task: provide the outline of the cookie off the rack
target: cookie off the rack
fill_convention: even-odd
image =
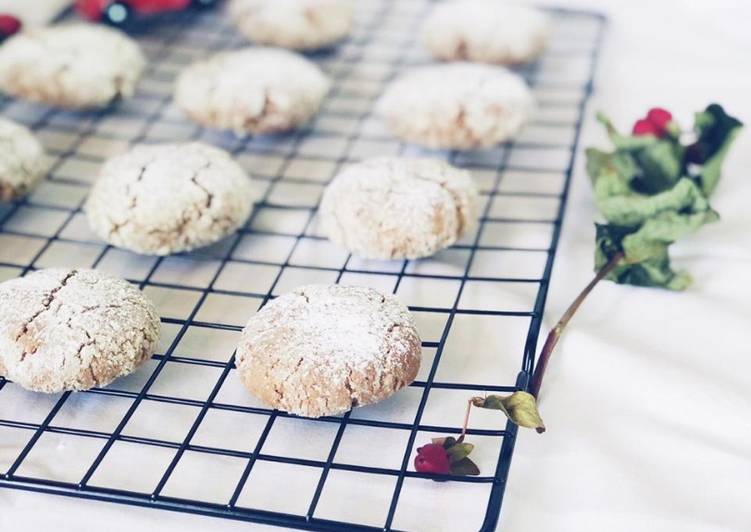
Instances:
[[[92,270],[49,269],[39,271],[0,284],[0,374],[29,390],[51,393],[105,386],[117,378],[131,373],[153,354],[159,335],[160,323],[154,306],[138,289],[127,282]]]
[[[240,32],[255,43],[299,50],[315,50],[329,46],[343,39],[351,32],[355,0],[231,0],[229,7],[230,17]]]
[[[203,126],[234,131],[237,135],[275,133],[293,129],[304,123],[317,112],[330,87],[330,80],[315,64],[302,56],[285,50],[269,48],[247,48],[235,51],[223,52],[189,66],[179,75],[175,89],[175,102],[192,119]]]
[[[0,201],[10,201],[23,196],[31,189],[42,176],[44,169],[43,158],[45,154],[40,143],[30,130],[26,127],[9,120],[0,118]]]
[[[438,159],[385,157],[367,160],[350,166],[335,177],[325,190],[320,207],[320,213],[323,229],[330,239],[360,257],[374,259],[411,259],[430,256],[454,243],[464,235],[476,222],[477,191],[469,173]]]
[[[382,294],[370,288],[335,285],[308,285],[296,289],[270,302],[251,318],[244,330],[237,352],[237,366],[243,383],[251,393],[272,407],[306,417],[317,417],[340,414],[354,407],[376,403],[387,398],[414,381],[420,366],[421,343],[414,321],[406,307],[393,296]]]
[[[401,139],[435,149],[453,149],[462,150],[489,147],[503,142],[516,135],[527,121],[533,108],[533,97],[526,83],[520,76],[502,67],[468,63],[449,64],[419,67],[409,71],[391,83],[379,101],[378,110],[393,133]]]
[[[191,250],[214,243],[229,235],[242,226],[251,214],[256,194],[250,178],[240,166],[223,150],[202,143],[195,142],[180,144],[162,144],[137,146],[127,153],[112,158],[105,163],[85,205],[90,226],[99,237],[111,244],[144,254],[163,255]]]
[[[80,109],[105,107],[115,100],[131,96],[142,74],[146,61],[136,42],[119,31],[107,27],[87,24],[67,24],[30,30],[15,35],[0,47],[0,89],[8,95],[28,100],[66,108]]]

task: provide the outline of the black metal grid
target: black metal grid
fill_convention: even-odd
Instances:
[[[0,207],[0,280],[52,265],[94,267],[122,275],[148,292],[161,306],[165,342],[147,368],[104,389],[39,397],[0,380],[0,486],[317,530],[437,529],[455,519],[469,529],[493,530],[497,523],[517,429],[496,416],[476,416],[469,434],[494,452],[481,462],[482,476],[451,478],[449,484],[437,484],[410,468],[413,449],[433,434],[457,434],[465,397],[482,392],[507,392],[526,387],[534,356],[585,106],[590,92],[604,20],[597,14],[552,9],[556,31],[546,57],[521,71],[538,96],[538,116],[521,137],[494,150],[461,153],[429,152],[473,171],[485,201],[478,231],[432,260],[384,263],[358,260],[331,247],[316,231],[316,205],[323,186],[343,164],[371,155],[427,153],[391,138],[371,112],[376,98],[395,75],[415,64],[427,62],[414,36],[431,0],[358,0],[358,24],[352,38],[334,50],[312,56],[336,82],[321,112],[307,128],[275,139],[241,139],[195,127],[171,107],[171,81],[182,66],[207,53],[243,45],[221,12],[180,13],[138,37],[152,62],[135,98],[102,112],[72,113],[4,99],[2,115],[27,123],[40,135],[51,157],[48,179],[28,199]],[[294,285],[314,281],[372,284],[398,294],[433,334],[424,333],[425,369],[411,387],[381,405],[315,421],[303,420],[233,396],[234,354],[222,351],[253,310]],[[263,196],[245,229],[207,250],[168,258],[141,257],[106,246],[87,233],[80,208],[97,166],[108,155],[133,143],[201,139],[228,149],[260,180]],[[524,329],[518,350],[502,353],[484,338],[478,342],[494,359],[519,356],[513,372],[502,375],[489,366],[481,379],[454,378],[441,367],[456,367],[454,352],[468,358],[459,365],[471,367],[474,355],[461,344],[482,320],[487,320],[486,332],[513,320]],[[295,497],[289,510],[259,496],[273,488],[307,485],[308,498]],[[284,446],[290,436],[322,433],[326,444],[312,458],[304,441],[297,453]],[[369,443],[396,440],[388,467],[369,462]],[[463,504],[421,507],[419,500],[438,491]],[[166,417],[186,422],[167,437],[148,433]],[[246,425],[255,427],[244,448],[233,446],[233,433]],[[192,496],[196,478],[224,483]],[[441,513],[475,504],[470,518]],[[123,488],[121,484],[147,479],[152,483],[143,489]],[[65,472],[45,461],[63,462],[75,455]],[[121,463],[130,455],[144,461],[144,467]],[[429,514],[437,514],[441,522],[429,525]],[[357,492],[356,485],[366,486],[371,495]],[[107,461],[124,452],[119,464]],[[361,460],[348,458],[358,448]],[[60,446],[76,450],[66,456]],[[49,453],[51,443],[61,454]]]

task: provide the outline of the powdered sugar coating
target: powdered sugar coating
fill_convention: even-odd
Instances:
[[[453,149],[469,149],[487,147],[500,143],[514,136],[527,121],[533,107],[533,99],[529,89],[521,77],[503,68],[467,63],[456,63],[416,68],[400,77],[389,86],[378,104],[379,113],[383,116],[393,133],[402,139],[432,148]]]
[[[30,390],[51,393],[105,386],[118,377],[132,373],[153,353],[159,336],[160,322],[154,307],[139,290],[125,281],[90,270],[47,269],[0,284],[0,374]]]
[[[103,26],[90,24],[69,24],[29,30],[11,37],[0,49],[0,88],[9,95],[47,104],[76,109],[106,106],[114,100],[132,95],[144,69],[146,61],[137,44],[123,33]]]
[[[43,157],[44,153],[42,146],[30,130],[24,126],[0,117],[0,201],[9,201],[25,195],[43,175],[44,169]]]
[[[146,145],[136,147],[127,153],[110,159],[101,169],[99,178],[92,188],[85,207],[90,225],[95,233],[111,244],[145,254],[165,255],[209,245],[227,236],[244,224],[252,211],[255,193],[251,180],[242,168],[224,150],[197,143]]]
[[[455,243],[476,221],[477,192],[469,173],[436,159],[416,159],[388,157],[371,159],[350,166],[335,177],[325,190],[319,210],[323,229],[330,239],[360,257],[375,259],[409,259],[429,256]]]
[[[243,332],[236,359],[242,381],[252,394],[275,408],[307,417],[318,417],[343,413],[353,407],[371,404],[385,399],[414,380],[420,367],[421,343],[414,322],[407,308],[391,295],[383,295],[370,288],[335,285],[309,285],[301,287],[270,302],[251,318]]]
[[[235,25],[241,33],[256,43],[300,50],[314,50],[328,46],[346,37],[351,32],[353,17],[353,0],[232,0],[229,6],[230,15]]]
[[[421,32],[422,43],[435,58],[448,61],[465,60],[469,61],[509,65],[529,62],[539,56],[544,49],[550,35],[550,21],[544,13],[534,8],[500,2],[496,0],[457,0],[438,4],[426,19]]]
[[[220,53],[208,59],[197,62],[186,68],[180,75],[176,84],[175,97],[177,104],[195,121],[205,126],[233,130],[237,135],[280,132],[294,128],[307,121],[318,109],[330,86],[330,81],[315,64],[301,56],[285,50],[266,48],[247,48],[240,50]]]

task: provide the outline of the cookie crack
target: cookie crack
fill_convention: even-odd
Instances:
[[[24,336],[28,334],[30,328],[34,321],[41,315],[50,310],[51,306],[55,299],[55,295],[66,286],[69,281],[78,273],[78,270],[72,270],[60,281],[59,285],[52,289],[45,297],[42,303],[43,307],[31,316],[24,324],[21,330],[16,336],[14,341],[19,342]],[[24,349],[20,361],[23,362],[27,356],[36,353],[38,346],[34,345],[30,351]]]
[[[138,195],[132,191],[132,187],[142,181],[148,168],[154,161],[153,159],[143,164],[142,164],[135,180],[131,183],[126,184],[125,194],[128,199],[128,204],[125,210],[132,211],[137,207],[138,201]],[[120,232],[122,228],[130,224],[132,220],[128,219],[120,223],[114,221],[111,217],[107,216],[110,222],[111,226],[109,233],[110,238],[114,235]]]
[[[205,203],[204,207],[207,209],[210,209],[214,198],[214,194],[197,180],[201,172],[208,169],[212,166],[212,161],[206,161],[203,166],[196,170],[191,177],[190,181],[206,195]]]

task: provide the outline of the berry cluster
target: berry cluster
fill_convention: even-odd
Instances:
[[[0,14],[0,41],[18,32],[21,28],[22,24],[20,20],[16,17],[12,15],[6,14]]]
[[[637,136],[652,135],[662,139],[670,133],[668,127],[672,120],[672,113],[662,108],[656,107],[650,109],[645,117],[636,121],[632,130],[632,134]]]

